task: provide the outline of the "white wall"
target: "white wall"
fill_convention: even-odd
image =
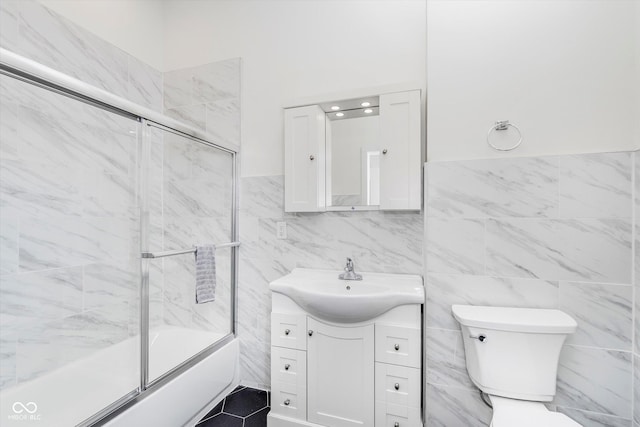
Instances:
[[[242,104],[242,176],[276,175],[283,173],[283,128],[282,107],[286,102],[301,97],[409,81],[426,82],[426,3],[421,0],[379,0],[345,1],[324,0],[214,1],[170,0],[165,2],[166,23],[165,44],[165,60],[167,71],[239,56],[243,59]]]
[[[427,8],[428,115],[427,160],[440,160],[606,151],[635,149],[640,147],[638,124],[640,113],[640,70],[639,63],[640,2],[627,0],[483,1],[450,1],[429,0]],[[493,121],[507,119],[520,126],[525,140],[520,148],[508,154],[500,153],[487,147],[485,136]]]
[[[158,70],[162,71],[164,67],[164,53],[163,38],[164,26],[163,1],[151,0],[39,0],[42,4],[135,57],[145,62]]]

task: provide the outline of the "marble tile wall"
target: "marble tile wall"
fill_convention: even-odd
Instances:
[[[634,213],[634,294],[634,335],[633,362],[634,371],[633,382],[633,418],[634,422],[633,427],[640,427],[640,151],[633,152],[634,172],[634,203],[633,207]]]
[[[466,372],[464,352],[458,325],[451,315],[451,304],[554,308],[563,309],[578,321],[578,331],[566,341],[559,363],[557,394],[552,407],[571,416],[587,427],[606,426],[631,426],[633,414],[633,275],[633,164],[635,154],[623,152],[564,156],[427,163],[425,171],[425,207],[427,366],[427,422],[429,426],[487,425],[491,415],[480,401]]]
[[[139,233],[137,181],[137,123],[130,120],[3,76],[0,81],[0,321],[0,388],[4,389],[38,376],[137,334],[139,274]],[[162,74],[33,0],[3,0],[0,4],[0,46],[96,86],[158,111],[162,111]]]
[[[270,314],[271,308],[269,282],[290,272],[293,268],[300,267],[341,270],[347,256],[354,258],[356,269],[361,271],[418,274],[422,274],[423,215],[418,212],[405,213],[383,212],[337,212],[284,214],[284,176],[242,177],[240,196],[240,239],[242,243],[240,252],[239,287],[239,337],[241,341],[241,379],[243,384],[268,388],[270,384]],[[276,239],[276,224],[279,220],[287,223],[287,239]]]

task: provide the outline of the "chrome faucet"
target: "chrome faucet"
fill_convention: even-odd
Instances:
[[[344,269],[345,272],[340,274],[339,277],[340,280],[362,280],[362,275],[355,272],[353,260],[351,258],[347,257],[347,261],[346,265]]]

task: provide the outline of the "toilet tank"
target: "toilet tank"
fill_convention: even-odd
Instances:
[[[556,379],[559,356],[565,338],[577,329],[576,320],[560,310],[453,305],[452,310],[454,316],[461,325],[468,373],[473,382],[486,393],[510,398],[537,401],[551,401],[556,393]]]

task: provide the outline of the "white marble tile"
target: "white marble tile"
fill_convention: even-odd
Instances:
[[[560,282],[560,289],[559,308],[573,317],[578,322],[578,328],[575,333],[567,337],[567,343],[579,345],[631,351],[633,320],[633,309],[632,304],[633,290],[631,285],[613,285],[570,282]]]
[[[49,320],[54,320],[80,313],[83,308],[83,276],[81,267],[74,267],[0,276],[0,311],[4,315],[10,315],[13,320],[3,322],[2,328],[14,328],[27,324],[34,324]]]
[[[557,180],[558,176],[557,157],[538,157],[448,162],[431,162],[426,165],[427,200],[425,204],[427,215],[431,217],[469,217],[473,218],[500,217],[556,217],[558,209]]]
[[[427,252],[427,271],[439,273],[484,274],[485,228],[484,220],[461,219],[427,218],[426,242]]]
[[[565,345],[561,354],[558,370],[557,393],[554,401],[558,406],[562,406],[626,418],[631,418],[632,412],[632,363],[630,353],[626,352]]]
[[[640,357],[637,353],[633,357],[634,361],[633,394],[633,406],[634,410],[633,417],[634,422],[640,424]]]
[[[204,103],[184,106],[164,110],[166,115],[188,125],[202,130],[206,130],[206,107]]]
[[[138,213],[137,209],[138,205],[137,194],[137,181],[135,177],[131,177],[127,175],[119,175],[107,174],[101,171],[87,169],[81,174],[82,178],[79,200],[77,202],[82,208],[82,214],[89,216],[131,218],[135,217]]]
[[[469,388],[470,389],[476,389],[467,373],[461,333],[457,331],[431,328],[427,328],[426,333],[426,378],[428,383],[439,385]]]
[[[206,104],[206,113],[205,120],[207,133],[214,136],[215,139],[220,141],[240,145],[240,107],[238,98],[231,98],[233,99],[223,100]]]
[[[5,99],[2,92],[0,92],[0,159],[16,159],[18,155],[18,134],[17,130],[18,116],[18,104]]]
[[[284,213],[284,178],[281,174],[274,176],[246,177],[240,178],[240,187],[239,210],[241,216],[255,218],[282,218]]]
[[[19,18],[19,53],[38,62],[120,96],[126,97],[127,91],[127,57],[126,53],[36,2],[26,1],[20,3]]]
[[[240,94],[240,58],[235,58],[216,62],[193,68],[193,101],[197,103],[208,103],[226,99],[239,98]]]
[[[559,216],[565,218],[631,218],[631,201],[632,183],[631,152],[615,153],[585,154],[559,157],[559,193],[560,197],[559,210]]]
[[[628,284],[631,280],[631,226],[629,220],[605,219],[555,220],[515,219],[487,220],[487,242],[486,264],[487,272],[492,275],[603,282]]]
[[[17,344],[17,377],[19,383],[35,378],[81,358],[87,357],[97,351],[122,341],[128,337],[128,304],[124,304],[117,310],[95,310],[89,311],[62,319],[37,325],[21,334]]]
[[[557,282],[534,279],[521,279],[497,278],[482,276],[435,274],[428,274],[426,278],[426,326],[454,330],[459,330],[459,324],[453,317],[451,313],[451,305],[460,304],[517,307],[542,308],[557,308],[558,302],[558,286]]]
[[[158,112],[163,112],[163,77],[161,72],[146,64],[133,56],[128,55],[128,80],[127,95],[129,100]]]
[[[633,162],[634,166],[633,170],[634,190],[635,217],[636,219],[640,218],[640,150],[633,151]]]
[[[16,334],[13,332],[9,332],[4,328],[0,328],[0,390],[2,390],[14,386],[16,383],[16,347],[17,343]]]
[[[575,421],[586,427],[632,427],[632,420],[627,418],[616,417],[608,415],[564,407],[558,407],[556,411],[565,414]]]
[[[193,88],[192,73],[192,69],[182,69],[163,73],[163,83],[164,109],[166,110],[192,104],[192,94]]]
[[[634,350],[635,354],[640,354],[640,287],[636,284],[634,291],[634,332],[635,336],[634,341]],[[640,248],[640,246],[636,246],[636,248]],[[638,396],[640,400],[640,393]]]
[[[19,255],[18,241],[19,233],[19,215],[17,210],[4,207],[0,205],[0,251],[1,255],[0,260],[0,275],[15,273],[18,271]]]
[[[19,35],[18,32],[18,12],[19,2],[16,0],[3,0],[0,4],[0,46],[5,49],[16,52],[18,48]]]
[[[439,386],[428,384],[426,392],[427,394],[426,425],[430,427],[452,427],[456,426],[475,427],[485,427],[489,425],[492,416],[491,409],[482,402],[477,391],[461,388]]]
[[[136,301],[139,294],[140,284],[140,268],[138,262],[133,262],[126,264],[120,264],[98,263],[88,264],[83,267],[84,279],[84,306],[85,310],[91,310],[97,308],[108,308],[120,306],[123,302]]]

